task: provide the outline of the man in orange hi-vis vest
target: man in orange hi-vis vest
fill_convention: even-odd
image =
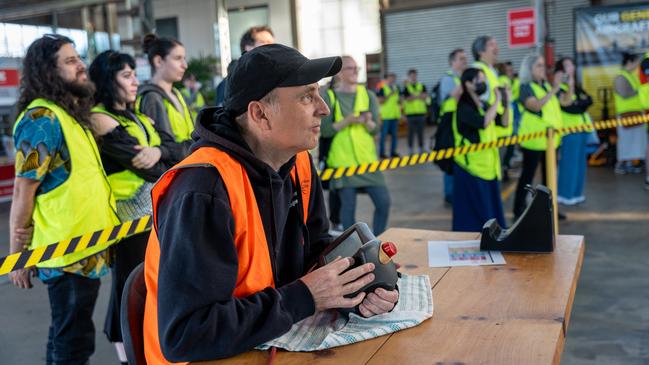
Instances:
[[[342,59],[335,57],[310,60],[292,48],[275,44],[258,47],[244,54],[229,77],[231,89],[223,107],[204,109],[199,116],[195,133],[198,137],[190,156],[162,176],[152,191],[154,223],[145,258],[145,277],[147,289],[144,323],[144,343],[147,363],[164,364],[224,358],[249,350],[288,331],[293,324],[321,310],[359,306],[361,314],[367,317],[391,311],[398,298],[398,292],[379,289],[369,294],[362,293],[352,298],[345,298],[373,280],[373,264],[366,264],[345,272],[352,263],[352,258],[344,258],[309,272],[318,256],[331,240],[322,189],[308,150],[317,147],[321,118],[330,112],[318,92],[318,80],[339,73]]]

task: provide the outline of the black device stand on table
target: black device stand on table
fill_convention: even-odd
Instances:
[[[534,252],[549,253],[554,251],[555,243],[554,217],[552,195],[551,191],[545,186],[537,185],[534,189],[529,185],[525,187],[532,193],[533,197],[531,202],[517,221],[508,229],[502,229],[494,218],[486,222],[482,230],[480,249],[484,250],[518,252]]]

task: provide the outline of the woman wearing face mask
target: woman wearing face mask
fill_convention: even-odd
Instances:
[[[496,218],[499,224],[504,227],[505,222],[500,192],[501,167],[498,149],[488,149],[455,157],[454,178],[453,231],[480,231],[487,220]],[[506,111],[501,115],[496,112],[504,96],[509,100],[509,95],[501,95],[502,91],[496,93],[494,105],[489,105],[479,97],[487,91],[484,72],[475,68],[469,68],[462,73],[461,82],[463,91],[458,103],[453,119],[453,129],[455,141],[455,146],[459,147],[476,143],[486,143],[497,140],[496,125],[507,127],[509,120],[509,105],[504,105]]]
[[[558,98],[557,96],[564,78],[564,73],[560,71],[555,74],[552,85],[546,81],[546,68],[544,58],[536,54],[531,54],[524,58],[521,65],[519,102],[523,105],[523,112],[519,129],[519,136],[531,133],[545,132],[549,126],[557,129],[562,127],[562,120],[561,107],[571,105],[573,92],[569,89]],[[519,143],[523,154],[523,166],[516,190],[514,202],[514,217],[515,221],[523,213],[527,205],[526,200],[527,192],[524,187],[528,184],[532,184],[538,164],[542,163],[543,184],[547,185],[545,173],[545,152],[547,148],[557,148],[560,143],[560,137],[556,136],[554,146],[548,146],[546,137],[539,138]],[[560,215],[560,219],[565,219],[564,215]]]
[[[586,149],[589,132],[573,133],[563,136],[558,169],[558,191],[557,202],[566,205],[574,205],[586,201],[583,194],[587,163],[587,156]],[[586,93],[576,81],[575,65],[572,58],[562,58],[556,65],[554,74],[563,72],[564,76],[558,93],[560,97],[564,94],[568,93],[572,95],[571,105],[561,107],[563,128],[588,126],[592,126],[592,121],[587,110],[593,102],[591,97]]]
[[[175,142],[183,148],[185,155],[189,154],[189,148],[192,143],[191,134],[194,129],[194,123],[189,109],[180,91],[173,87],[173,83],[181,81],[187,68],[187,63],[185,57],[185,48],[180,42],[169,38],[159,38],[153,34],[147,34],[144,38],[142,49],[147,55],[152,71],[152,77],[149,83],[141,87],[136,104],[136,110],[153,119],[156,130],[165,132],[175,137]]]
[[[98,140],[102,162],[117,204],[117,215],[122,222],[139,218],[151,214],[151,204],[150,191],[153,184],[166,170],[181,160],[183,155],[170,134],[156,131],[148,117],[133,110],[139,83],[135,75],[135,61],[131,56],[113,51],[106,51],[98,56],[89,68],[90,77],[96,87],[95,98],[96,106],[92,109],[91,120],[93,131]],[[123,240],[114,247],[111,263],[112,275],[112,292],[104,330],[111,342],[115,343],[120,360],[125,363],[120,324],[120,306],[122,289],[130,271],[143,260],[149,233],[140,233]]]

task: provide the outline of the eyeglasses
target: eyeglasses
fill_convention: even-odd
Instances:
[[[360,67],[348,66],[347,67],[343,67],[342,70],[345,71],[353,71],[358,72],[360,71]]]

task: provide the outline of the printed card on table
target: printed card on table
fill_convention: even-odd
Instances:
[[[493,265],[502,265],[506,264],[505,260],[501,252],[497,251],[480,251],[480,242],[476,240],[470,241],[428,241],[428,259],[430,267],[474,266]]]

